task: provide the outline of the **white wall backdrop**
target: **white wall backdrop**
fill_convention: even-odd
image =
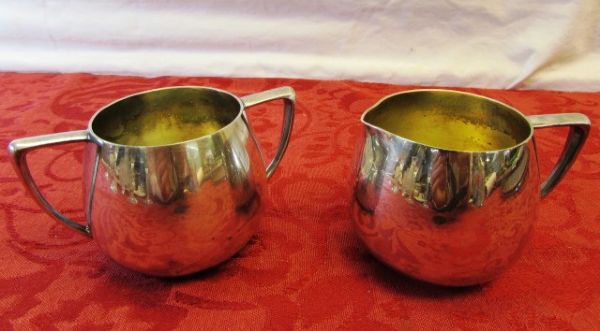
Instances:
[[[268,76],[358,80],[408,84],[448,86],[472,86],[498,88],[533,88],[590,91],[600,91],[600,0],[351,0],[230,0],[188,1],[184,0],[26,1],[0,1],[0,71],[19,71],[85,72],[153,76],[161,75],[212,76]]]

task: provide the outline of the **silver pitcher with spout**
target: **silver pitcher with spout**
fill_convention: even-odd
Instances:
[[[461,286],[483,283],[494,278],[516,260],[531,235],[540,199],[547,195],[564,176],[586,140],[590,127],[590,120],[583,113],[524,116],[514,108],[493,99],[468,93],[446,90],[413,90],[387,96],[365,112],[362,117],[365,130],[363,143],[360,147],[356,183],[352,203],[353,224],[360,238],[375,257],[397,270],[415,278],[442,285]],[[475,151],[440,148],[391,132],[407,112],[452,116],[463,122],[491,127],[512,137],[514,144],[501,148]],[[552,126],[568,126],[570,130],[562,155],[548,178],[541,183],[534,139],[534,129]],[[416,123],[405,123],[425,132],[431,127]]]

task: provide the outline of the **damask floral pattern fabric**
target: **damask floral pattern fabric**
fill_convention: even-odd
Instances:
[[[100,330],[117,329],[138,330],[193,329],[240,330],[263,329],[292,330],[375,329],[379,330],[436,329],[526,329],[593,330],[600,324],[600,211],[596,199],[600,185],[600,140],[594,127],[576,163],[560,185],[541,203],[535,231],[521,258],[506,272],[489,284],[466,288],[444,288],[416,281],[386,267],[367,253],[352,230],[348,214],[357,147],[363,134],[359,115],[383,96],[412,87],[342,81],[161,77],[153,79],[115,76],[0,73],[0,266],[0,330]],[[27,193],[10,165],[6,147],[13,138],[86,128],[91,115],[107,102],[141,90],[174,85],[203,85],[225,89],[240,96],[283,85],[293,86],[297,93],[296,120],[289,148],[275,175],[270,180],[259,232],[241,252],[224,264],[210,270],[182,278],[164,279],[146,276],[124,269],[102,254],[95,242],[70,230],[47,216]],[[49,200],[68,216],[83,221],[81,182],[82,145],[70,144],[32,152],[29,159],[34,176]],[[590,116],[593,125],[600,122],[600,93],[576,93],[467,89],[511,104],[526,114],[580,112]],[[271,157],[278,142],[282,105],[275,103],[250,109],[248,115],[267,158]],[[535,132],[542,176],[546,176],[558,158],[566,133],[565,129],[544,129]]]

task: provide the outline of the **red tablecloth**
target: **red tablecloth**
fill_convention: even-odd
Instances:
[[[291,329],[402,329],[499,329],[530,329],[591,330],[600,328],[600,210],[597,199],[600,182],[600,141],[595,128],[575,165],[562,183],[542,203],[535,233],[520,260],[498,279],[486,285],[467,288],[443,288],[409,279],[374,260],[359,243],[350,226],[348,204],[353,180],[355,146],[361,137],[360,114],[381,97],[408,87],[341,81],[161,77],[153,79],[113,76],[0,73],[0,264],[0,330],[65,329],[102,330],[111,328],[133,330],[198,329],[208,330]],[[297,90],[297,116],[290,146],[276,174],[270,179],[271,193],[263,200],[268,206],[258,234],[242,252],[220,267],[180,279],[156,279],[125,270],[103,255],[94,242],[68,229],[44,214],[25,191],[10,165],[5,147],[12,138],[85,128],[93,112],[110,101],[137,91],[171,85],[206,85],[226,89],[240,96],[285,84]],[[82,220],[81,165],[81,146],[71,144],[31,153],[32,170],[49,199],[70,216]],[[591,117],[593,123],[600,123],[600,94],[470,89],[470,91],[497,98],[528,113],[581,112]],[[271,155],[277,142],[281,116],[280,105],[274,104],[250,110],[250,118],[267,155]],[[564,140],[565,129],[549,129],[536,131],[541,170],[545,176],[557,159]]]

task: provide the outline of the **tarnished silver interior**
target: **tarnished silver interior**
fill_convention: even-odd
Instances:
[[[509,106],[488,98],[471,94],[445,90],[420,90],[407,93],[399,93],[384,99],[366,112],[363,117],[364,122],[380,129],[388,131],[391,123],[401,117],[398,112],[407,113],[411,112],[428,113],[440,112],[472,122],[482,124],[494,128],[514,137],[517,146],[528,139],[532,133],[532,129],[527,120],[521,113]],[[422,130],[428,130],[425,126]]]
[[[140,131],[146,130],[145,126],[154,125],[164,119],[170,118],[184,124],[202,123],[209,121],[217,122],[221,128],[232,122],[241,111],[241,106],[239,100],[227,93],[212,89],[191,87],[178,87],[174,88],[159,89],[135,95],[116,101],[99,112],[93,120],[91,126],[92,131],[99,137],[107,141],[114,143],[116,139],[123,131],[125,123]],[[142,122],[144,116],[153,116],[151,121]],[[206,135],[200,131],[196,138]]]

